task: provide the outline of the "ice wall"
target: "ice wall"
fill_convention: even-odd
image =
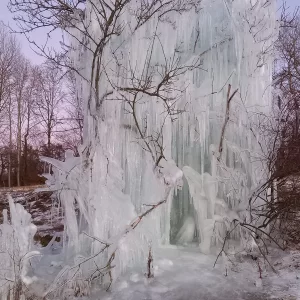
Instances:
[[[203,252],[210,252],[211,245],[219,243],[231,219],[248,217],[243,210],[251,194],[267,175],[259,157],[266,141],[260,140],[258,127],[262,114],[268,114],[271,102],[272,46],[276,33],[275,0],[202,0],[201,10],[189,9],[184,12],[155,13],[140,26],[136,14],[140,5],[139,1],[127,1],[115,24],[120,31],[103,42],[103,34],[95,8],[99,5],[97,1],[87,2],[83,29],[89,32],[84,37],[74,29],[74,34],[88,46],[79,46],[73,39],[73,47],[77,50],[70,54],[74,65],[85,79],[78,76],[78,92],[83,98],[85,115],[84,124],[84,142],[81,148],[80,165],[65,173],[64,182],[75,191],[59,194],[65,206],[66,215],[74,216],[74,201],[78,202],[80,213],[79,221],[74,222],[74,218],[67,218],[66,228],[69,235],[66,247],[70,246],[78,254],[88,256],[98,253],[102,246],[97,240],[111,241],[118,250],[115,256],[117,274],[127,266],[139,259],[145,260],[149,242],[156,244],[175,242],[184,221],[193,219],[197,228],[195,238]],[[124,234],[124,230],[148,208],[167,197],[167,201],[144,218],[134,230]],[[166,72],[171,70],[172,79],[160,90],[159,96],[155,95]],[[103,266],[111,254],[110,249],[95,258],[98,264]],[[181,183],[180,173],[175,165],[184,172],[185,177],[182,191],[177,192],[177,188]],[[237,90],[231,101],[226,122],[226,109],[230,96]],[[163,159],[159,158],[163,149]]]

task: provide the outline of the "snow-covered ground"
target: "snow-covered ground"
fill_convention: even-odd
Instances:
[[[215,255],[202,255],[197,248],[179,248],[170,246],[159,250],[154,256],[154,278],[146,278],[147,262],[145,258],[145,267],[139,269],[135,268],[129,270],[114,283],[111,291],[106,292],[97,285],[93,286],[91,295],[81,299],[96,300],[213,300],[267,300],[271,299],[282,300],[295,300],[300,299],[300,259],[300,251],[293,251],[283,252],[272,248],[270,258],[278,274],[273,273],[260,257],[260,266],[262,270],[262,278],[261,280],[257,261],[247,256],[240,256],[238,260],[228,266],[227,274],[221,258],[214,269]],[[36,285],[45,288],[51,280],[61,269],[60,256],[56,254],[52,256],[45,256],[36,266],[34,274],[41,280]]]
[[[190,300],[261,300],[276,299],[293,300],[300,299],[300,251],[296,249],[285,252],[272,248],[270,253],[269,260],[276,270],[277,274],[272,271],[270,267],[261,257],[255,260],[251,256],[239,255],[228,262],[224,263],[221,255],[214,269],[214,263],[217,255],[202,255],[197,247],[182,247],[168,246],[154,253],[153,270],[154,278],[146,279],[147,265],[147,256],[143,267],[130,269],[115,282],[108,293],[95,284],[89,297],[83,299],[94,300]],[[43,194],[35,198],[31,196],[32,191],[12,191],[15,201],[26,205],[29,209],[33,216],[33,222],[38,226],[38,234],[48,233],[52,236],[56,231],[60,232],[62,228],[61,220],[52,220],[53,214],[51,210],[52,201],[48,195]],[[45,254],[42,258],[35,258],[32,262],[32,268],[29,274],[39,279],[31,286],[38,294],[43,294],[62,268],[62,259],[58,243],[54,243],[52,249],[42,248],[39,244],[35,245]],[[3,192],[1,199],[2,207],[6,206],[6,199]]]
[[[300,265],[300,255],[298,252],[278,259],[279,275],[273,274],[269,271],[263,273],[261,281],[259,278],[259,272],[257,263],[250,258],[244,260],[229,268],[227,276],[221,261],[214,269],[213,266],[216,256],[201,255],[197,249],[164,249],[154,260],[155,277],[152,279],[146,279],[143,273],[146,269],[139,272],[129,272],[115,284],[113,291],[109,294],[104,295],[100,299],[115,300],[138,300],[142,299],[161,300],[207,300],[256,300],[279,299],[300,299],[300,278],[298,281],[297,272],[291,265],[296,262]],[[97,292],[91,299],[95,300],[100,298]]]

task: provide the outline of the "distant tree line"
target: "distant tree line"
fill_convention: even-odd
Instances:
[[[74,87],[75,82],[72,73],[64,74],[49,61],[47,61],[41,65],[34,65],[23,56],[20,45],[15,37],[5,26],[0,24],[0,186],[9,187],[42,183],[43,179],[39,175],[46,171],[46,166],[38,160],[40,155],[48,156],[63,159],[65,149],[72,149],[75,155],[78,155],[77,147],[82,139],[82,109],[80,100],[77,96]]]

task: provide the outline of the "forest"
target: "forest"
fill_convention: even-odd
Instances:
[[[0,51],[1,55],[0,68],[1,79],[0,86],[0,138],[0,185],[4,187],[23,186],[44,183],[44,179],[38,176],[44,172],[44,166],[39,159],[40,155],[63,159],[65,150],[70,149],[78,156],[77,146],[82,142],[82,135],[83,121],[81,100],[77,96],[74,78],[71,73],[65,74],[49,60],[41,65],[35,65],[22,54],[21,46],[16,35],[11,33],[8,27],[3,24],[0,27]]]

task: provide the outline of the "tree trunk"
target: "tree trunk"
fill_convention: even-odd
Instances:
[[[2,154],[0,155],[1,157],[1,168],[0,177],[0,181],[2,184],[2,179],[5,167],[4,159]]]
[[[9,106],[9,146],[8,169],[8,187],[11,187],[11,162],[12,144],[12,119],[11,102],[11,97],[10,95]]]
[[[28,131],[27,131],[24,137],[24,147],[23,154],[24,170],[24,185],[27,185],[28,183],[28,156],[27,158],[28,154],[28,140],[27,142],[28,136]]]
[[[21,98],[19,95],[18,100],[18,117],[17,134],[17,184],[18,188],[21,184],[20,179],[21,159]]]
[[[28,145],[28,139],[30,128],[30,116],[31,106],[29,102],[27,104],[27,124],[26,133],[24,136],[24,150],[23,154],[24,168],[24,185],[27,185],[28,183]],[[31,98],[31,93],[29,94],[30,98]]]
[[[47,151],[48,151],[47,155],[50,157],[52,156],[51,149],[51,129],[50,125],[48,125],[47,140]]]

